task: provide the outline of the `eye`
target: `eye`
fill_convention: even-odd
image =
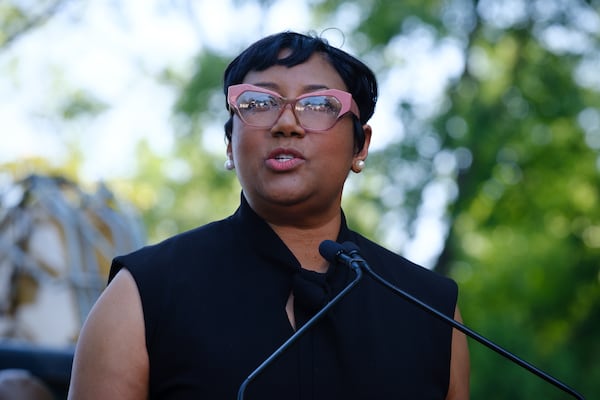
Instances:
[[[238,99],[237,104],[240,111],[258,112],[265,111],[269,111],[274,108],[278,107],[278,102],[276,98],[270,95],[262,93],[256,92],[244,92]]]
[[[298,103],[299,111],[303,111],[323,113],[336,115],[340,112],[341,108],[341,104],[339,100],[332,96],[311,96],[301,99]]]

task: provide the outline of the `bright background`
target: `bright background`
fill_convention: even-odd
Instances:
[[[166,68],[173,69],[184,75],[190,74],[196,54],[208,48],[232,57],[251,42],[265,35],[285,30],[320,31],[332,43],[354,53],[345,38],[359,21],[352,5],[335,19],[311,29],[309,7],[305,2],[278,0],[266,12],[256,2],[206,1],[182,2],[177,6],[169,6],[168,2],[133,0],[122,4],[110,2],[66,2],[63,10],[45,24],[20,38],[0,54],[0,118],[6,139],[0,149],[0,163],[40,157],[56,165],[64,164],[73,146],[81,150],[82,163],[79,172],[80,178],[89,182],[131,177],[137,143],[144,138],[157,153],[168,154],[173,145],[172,109],[178,95],[172,86],[161,83],[158,78]],[[401,98],[424,105],[436,104],[450,78],[460,74],[464,63],[460,48],[450,40],[437,44],[425,34],[420,34],[411,41],[403,39],[389,47],[389,54],[408,52],[412,56],[380,78],[380,100],[371,123],[374,130],[371,150],[376,151],[403,137],[403,127],[394,112],[394,103]],[[434,201],[422,217],[415,237],[408,242],[397,234],[386,245],[398,250],[402,248],[411,259],[431,267],[443,244],[444,227],[441,220],[443,204]],[[109,107],[99,115],[75,122],[61,120],[60,113],[67,96],[78,92],[87,92]],[[208,126],[203,137],[205,147],[216,154],[224,154],[222,120]],[[28,168],[25,161],[21,166],[22,173]]]
[[[374,133],[372,149],[364,173],[350,175],[343,203],[352,227],[414,261],[453,278],[460,287],[459,302],[466,324],[582,391],[589,398],[599,397],[600,319],[600,49],[600,0],[306,0],[207,1],[175,0],[125,1],[3,0],[0,11],[0,240],[17,231],[6,219],[6,212],[22,217],[41,203],[14,190],[15,180],[32,173],[67,176],[98,201],[107,191],[94,191],[95,184],[102,181],[142,219],[151,242],[231,213],[240,198],[234,175],[223,170],[224,149],[222,125],[226,117],[220,87],[223,66],[242,49],[264,35],[288,29],[321,33],[332,43],[363,59],[377,73],[381,94],[372,123]],[[471,342],[473,399],[565,398],[541,381]],[[47,257],[52,230],[47,224],[38,236],[25,232],[13,245]],[[0,308],[16,286],[4,278],[21,264],[6,264],[5,247],[0,248]],[[47,303],[36,312],[58,322],[58,307]],[[70,199],[71,192],[41,192],[49,202]],[[82,215],[54,215],[66,229]],[[67,269],[77,265],[54,255],[54,264]],[[25,20],[42,21],[14,36]],[[50,330],[36,329],[36,333],[48,341]],[[46,287],[45,296],[60,296]],[[110,198],[105,204],[112,211],[115,204]]]

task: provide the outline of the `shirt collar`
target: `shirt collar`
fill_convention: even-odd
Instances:
[[[320,307],[343,289],[346,284],[351,278],[350,270],[344,266],[336,265],[331,265],[326,273],[321,274],[303,269],[298,261],[285,244],[263,218],[262,218],[251,208],[242,192],[240,206],[232,218],[239,226],[240,240],[246,241],[248,245],[258,256],[264,262],[286,270],[297,288],[294,289],[295,295],[305,292],[313,295],[316,290],[324,295],[316,300],[308,299],[315,309]],[[337,240],[339,244],[352,239],[352,232],[348,229],[344,212],[340,208],[341,216],[341,224]]]

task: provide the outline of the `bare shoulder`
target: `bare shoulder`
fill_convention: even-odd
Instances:
[[[115,277],[96,302],[82,328],[75,352],[69,395],[69,399],[103,399],[112,398],[147,399],[149,357],[146,350],[144,320],[140,297],[135,281],[129,271],[123,269]]]
[[[451,354],[450,377],[449,389],[446,400],[465,400],[469,399],[470,393],[469,383],[470,373],[470,362],[466,335],[459,331],[453,328]],[[454,319],[459,322],[463,322],[458,305],[455,310]]]

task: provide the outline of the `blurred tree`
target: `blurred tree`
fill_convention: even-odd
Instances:
[[[136,176],[131,180],[122,183],[122,190],[127,191],[143,212],[149,235],[151,241],[157,241],[174,234],[229,215],[239,202],[240,189],[234,173],[225,170],[223,166],[225,159],[225,144],[222,138],[222,150],[216,155],[205,142],[224,137],[223,125],[226,120],[223,95],[220,93],[222,77],[228,58],[208,50],[197,57],[194,72],[190,77],[182,76],[175,71],[165,71],[161,79],[181,92],[180,96],[173,109],[176,140],[173,151],[163,156],[157,156],[145,142],[140,143],[138,150]]]
[[[349,185],[345,203],[352,225],[375,239],[400,248],[406,239],[414,237],[427,214],[441,210],[436,217],[446,224],[445,241],[435,255],[437,271],[454,276],[461,286],[461,308],[468,325],[580,390],[589,399],[600,395],[596,382],[600,379],[600,345],[595,337],[600,328],[600,212],[598,208],[600,131],[600,24],[598,0],[420,0],[392,1],[370,0],[312,0],[315,26],[343,25],[347,45],[375,69],[380,79],[383,94],[395,100],[395,116],[401,120],[397,140],[369,156],[369,169]],[[177,140],[172,153],[158,156],[145,142],[139,145],[137,173],[132,179],[114,183],[120,193],[127,193],[145,216],[151,242],[229,213],[238,201],[239,190],[233,173],[223,173],[224,152],[216,155],[205,146],[226,119],[220,85],[222,69],[231,56],[205,49],[197,58],[195,71],[191,76],[167,70],[161,78],[182,93],[173,113]],[[564,398],[558,391],[472,341],[473,399]],[[29,26],[24,14],[11,3],[0,7],[1,47]],[[64,108],[64,115],[95,112],[103,107],[91,98]],[[419,85],[436,84],[438,97],[424,97]],[[428,73],[410,76],[409,68],[418,68]],[[272,1],[263,0],[262,7],[271,7]]]
[[[596,337],[600,327],[600,211],[597,206],[600,193],[599,165],[600,133],[600,22],[598,1],[557,0],[547,1],[452,1],[387,2],[377,1],[355,2],[363,18],[357,27],[367,58],[369,49],[385,54],[403,39],[416,40],[424,35],[438,43],[453,39],[463,51],[465,63],[463,72],[427,114],[416,100],[398,97],[398,110],[407,132],[402,140],[370,158],[380,188],[395,187],[405,201],[393,210],[366,179],[353,202],[369,201],[379,214],[395,212],[404,215],[410,233],[419,221],[419,204],[427,200],[427,191],[436,181],[446,188],[448,236],[435,268],[458,279],[461,289],[461,308],[469,325],[592,397],[600,395],[597,383],[600,370],[595,360],[600,354],[600,345]],[[512,398],[565,398],[564,394],[476,344],[472,344],[473,398],[499,399]],[[334,13],[349,2],[322,1],[320,11]],[[391,64],[381,63],[382,68],[394,68],[395,59]]]
[[[558,6],[553,12],[532,7],[520,20],[503,27],[483,10],[471,38],[466,72],[450,94],[452,105],[435,123],[445,147],[470,153],[470,166],[459,171],[457,178],[459,195],[450,208],[452,227],[438,267],[454,274],[463,288],[463,302],[466,314],[489,334],[592,396],[594,378],[600,377],[600,371],[589,355],[600,355],[600,348],[594,332],[600,330],[599,239],[600,213],[596,206],[599,194],[598,145],[600,106],[599,86],[584,85],[582,68],[588,57],[599,57],[598,32],[585,32],[589,27],[576,21],[590,17],[600,21],[597,14],[585,4],[576,2],[552,2]],[[554,392],[542,391],[543,384],[536,385],[520,371],[504,368],[504,376],[497,375],[499,362],[478,350],[473,352],[475,393],[486,393],[490,387],[504,387],[502,392],[495,390],[494,398],[543,396],[556,399]],[[567,31],[579,37],[567,49],[556,48],[558,39],[569,41]],[[457,134],[451,126],[462,118],[463,130]],[[555,30],[563,30],[564,37],[548,38]],[[582,39],[589,44],[584,47],[576,43]]]
[[[70,0],[39,0],[32,3],[27,1],[11,0],[4,0],[0,5],[0,49],[6,48],[28,32],[42,25],[48,20],[58,13]]]
[[[371,155],[367,174],[351,182],[345,202],[351,224],[375,239],[386,241],[392,230],[405,231],[404,238],[414,236],[425,211],[422,206],[433,193],[440,196],[448,232],[435,269],[456,278],[461,286],[461,306],[468,325],[591,396],[600,370],[594,361],[600,350],[594,333],[600,329],[600,287],[598,258],[600,247],[598,152],[600,145],[600,83],[596,73],[600,59],[598,2],[562,0],[505,3],[500,1],[437,0],[392,2],[327,0],[314,2],[315,22],[339,21],[352,13],[356,20],[353,33],[346,38],[349,45],[377,70],[384,90],[386,85],[402,87],[404,82],[397,82],[398,69],[411,63],[410,42],[427,43],[435,52],[451,48],[462,54],[462,68],[441,84],[440,97],[426,101],[418,97],[418,91],[401,91],[396,95],[397,113],[403,124],[402,139]],[[226,58],[207,52],[199,56],[197,74],[184,86],[176,112],[185,121],[176,158],[185,162],[190,179],[166,184],[173,207],[169,208],[174,230],[214,217],[214,212],[201,213],[202,204],[226,204],[224,213],[238,201],[231,196],[233,174],[222,175],[220,164],[198,148],[209,121],[226,119],[215,110],[223,107],[221,94],[214,99]],[[562,393],[478,345],[473,344],[473,398],[561,398]],[[378,221],[398,221],[393,227]]]

